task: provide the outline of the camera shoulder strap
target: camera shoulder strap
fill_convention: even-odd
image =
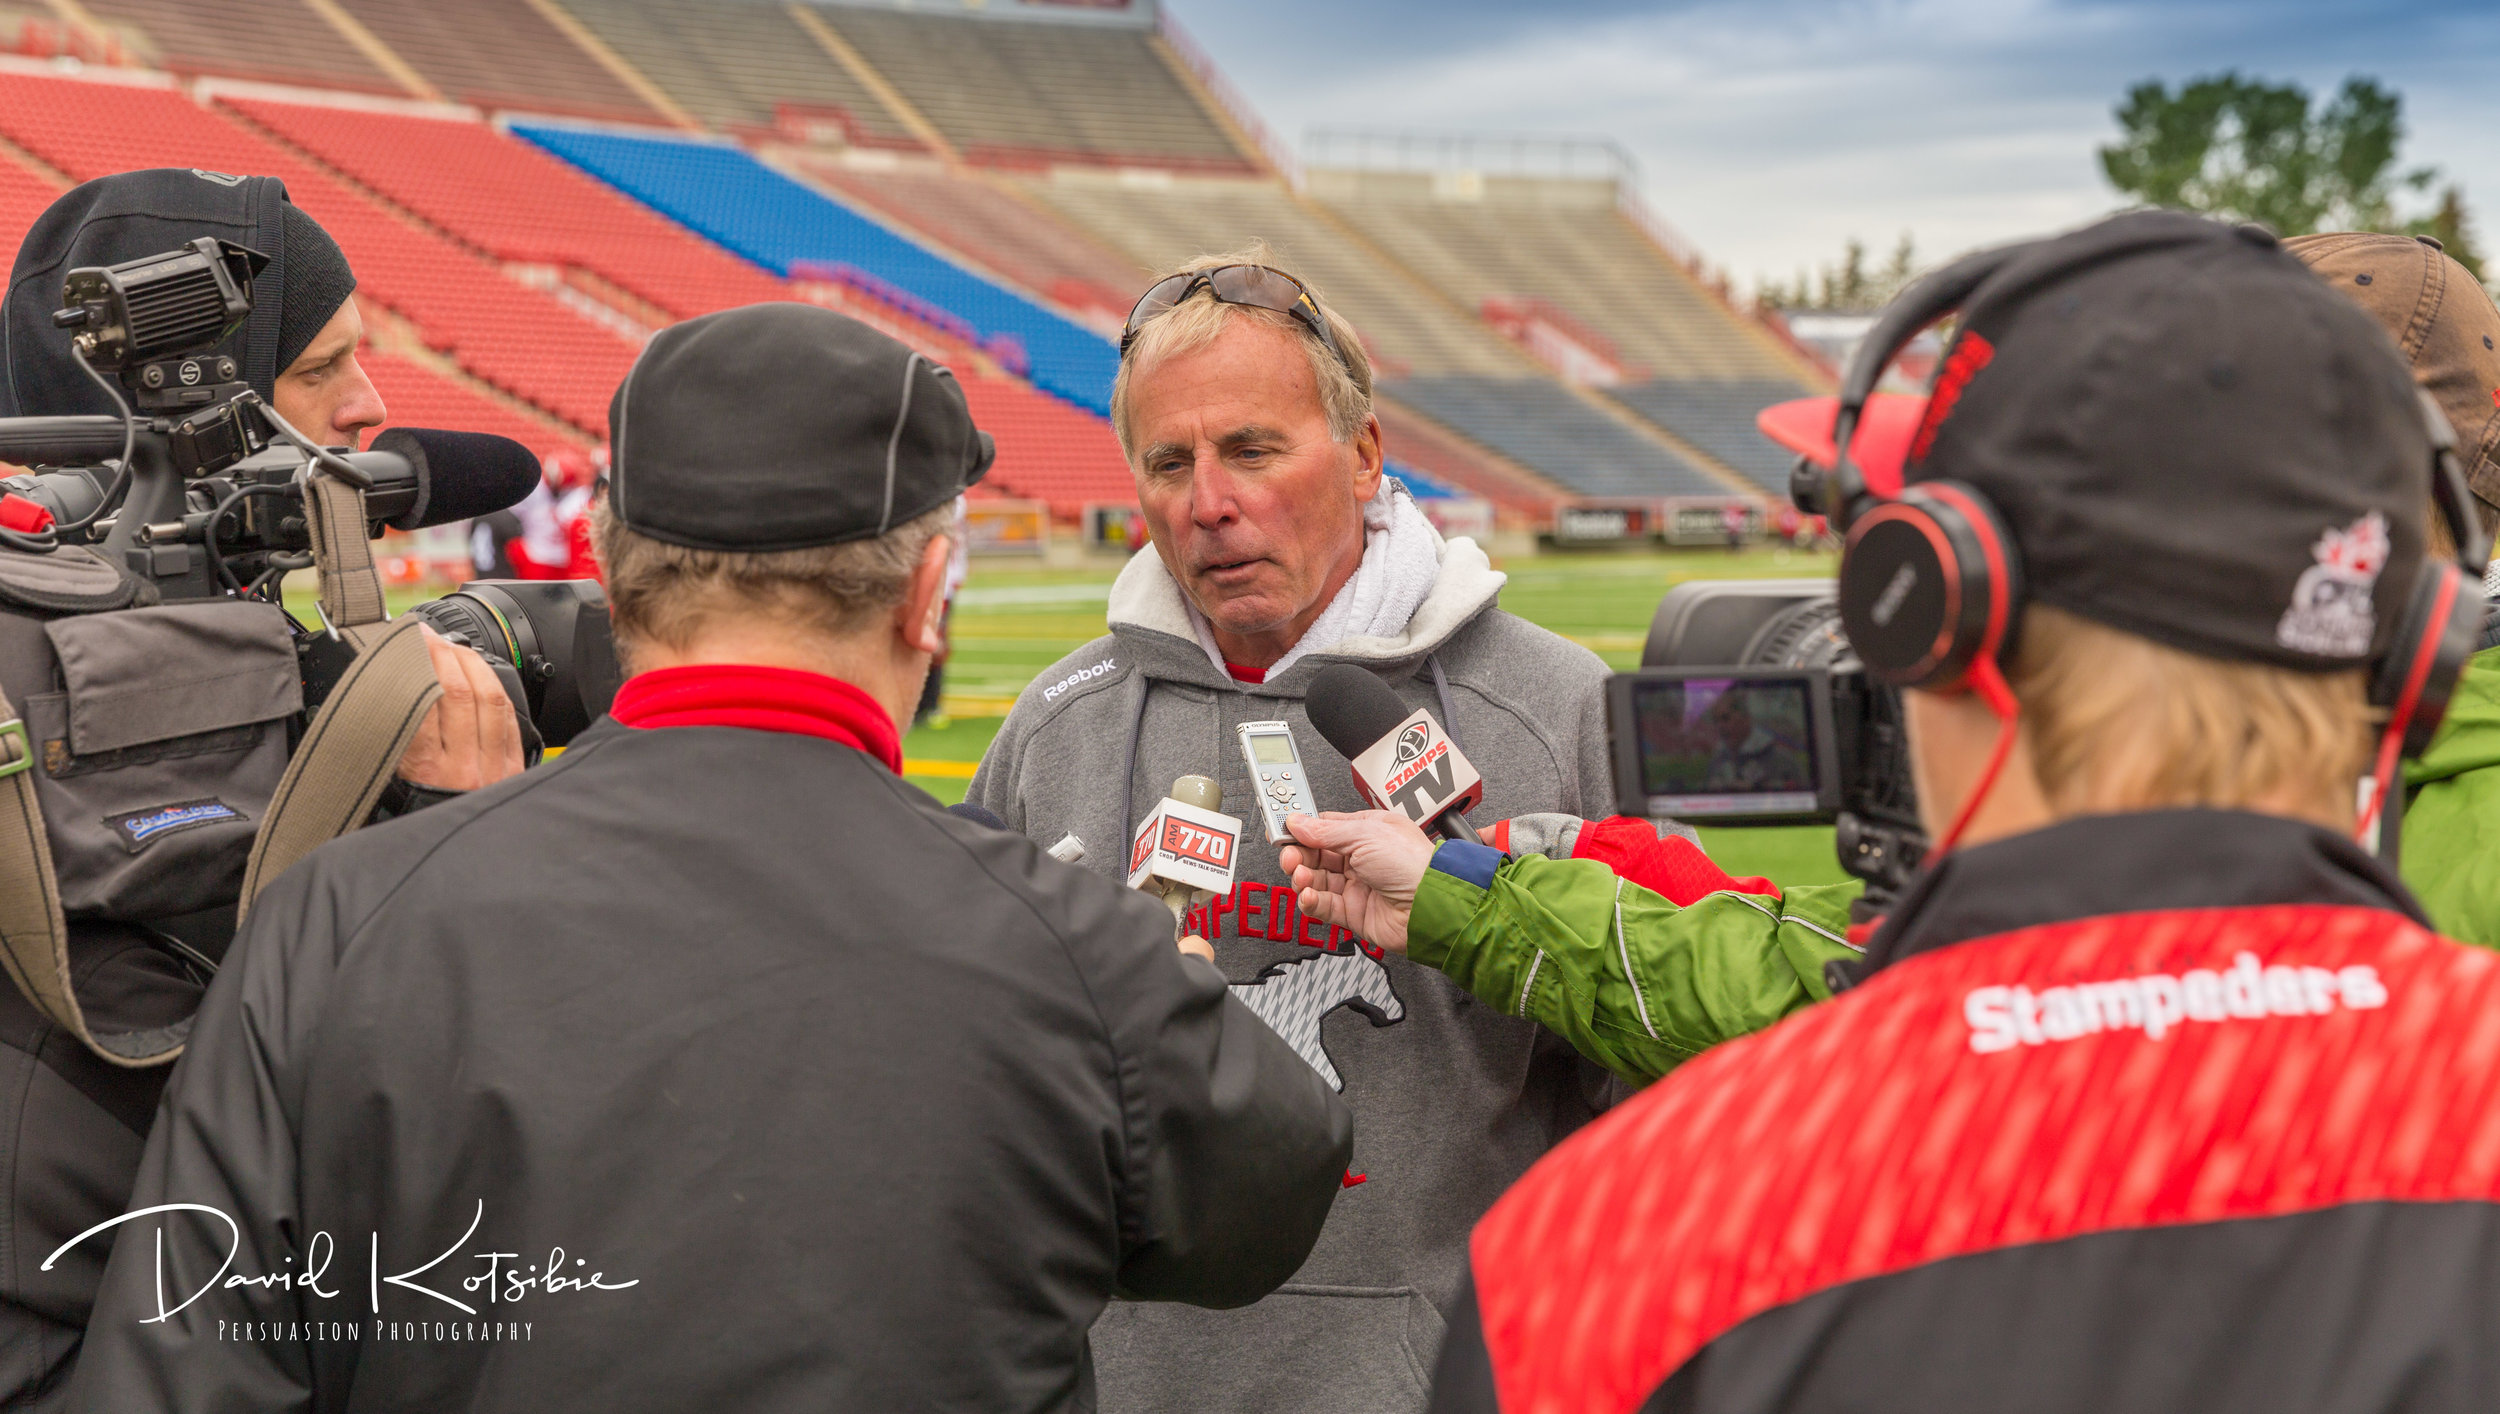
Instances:
[[[328,695],[293,754],[255,838],[238,903],[245,915],[262,887],[314,848],[361,825],[371,815],[399,760],[441,693],[417,618],[388,622],[366,527],[364,492],[324,471],[307,478],[305,502],[325,619],[333,632],[357,650],[355,659]]]
[[[400,758],[442,692],[416,617],[341,632],[357,647],[357,655],[315,715],[288,764],[255,837],[239,899],[239,916],[246,915],[261,888],[316,847],[355,828],[370,817]]]

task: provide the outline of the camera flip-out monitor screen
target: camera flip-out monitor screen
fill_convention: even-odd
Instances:
[[[1824,818],[1838,809],[1838,765],[1828,680],[1821,670],[1717,669],[1652,669],[1618,675],[1610,683],[1609,706],[1620,808],[1688,819],[1762,822]]]

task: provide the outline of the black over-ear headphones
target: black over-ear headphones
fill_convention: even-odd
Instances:
[[[1826,473],[1801,460],[1791,484],[1799,508],[1824,514],[1846,537],[1837,593],[1844,630],[1872,678],[1887,685],[1945,691],[1971,686],[2010,716],[1998,665],[2016,641],[2025,594],[2019,549],[1985,494],[1951,479],[1926,481],[1886,495],[1872,489],[1849,453],[1865,407],[1884,371],[1912,338],[1964,304],[1981,285],[2029,248],[2019,245],[1976,253],[1922,279],[1885,310],[1861,343],[1840,389],[1832,466]],[[2457,546],[2456,561],[2427,562],[2387,650],[2370,665],[2370,701],[2392,715],[2380,766],[2382,785],[2392,772],[2395,749],[2412,756],[2426,747],[2477,644],[2483,610],[2480,581],[2489,552],[2456,456],[2454,435],[2435,401],[2423,395],[2424,414],[2434,448],[2433,499]],[[1958,376],[1953,357],[1939,367],[1939,388]],[[1921,433],[1931,433],[1938,412],[1930,410]]]

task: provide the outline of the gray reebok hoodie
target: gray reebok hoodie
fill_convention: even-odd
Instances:
[[[1595,818],[1611,813],[1600,659],[1496,607],[1503,577],[1471,539],[1442,542],[1435,587],[1399,637],[1351,637],[1258,685],[1235,682],[1201,648],[1179,590],[1151,546],[1131,559],[1112,589],[1108,633],[1046,670],[1020,695],[967,795],[1045,846],[1073,831],[1086,842],[1086,866],[1117,877],[1134,827],[1182,774],[1210,774],[1223,784],[1227,812],[1246,818],[1234,892],[1191,917],[1235,990],[1342,1092],[1355,1114],[1354,1162],[1316,1248],[1291,1282],[1255,1306],[1231,1312],[1115,1302],[1092,1329],[1102,1407],[1109,1414],[1391,1414],[1423,1409],[1446,1310],[1458,1295],[1470,1227],[1529,1165],[1603,1107],[1606,1077],[1536,1025],[1482,1005],[1437,972],[1301,916],[1257,817],[1234,727],[1252,719],[1290,721],[1321,810],[1361,810],[1346,763],[1307,722],[1302,695],[1320,667],[1352,659],[1382,675],[1408,704],[1432,709],[1487,781],[1478,824],[1538,811]]]

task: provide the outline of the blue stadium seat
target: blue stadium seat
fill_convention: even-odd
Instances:
[[[510,131],[776,273],[787,275],[796,262],[845,264],[957,315],[987,339],[1010,338],[1023,348],[1034,384],[1100,415],[1108,415],[1117,349],[1100,335],[964,269],[727,145],[514,122]]]

